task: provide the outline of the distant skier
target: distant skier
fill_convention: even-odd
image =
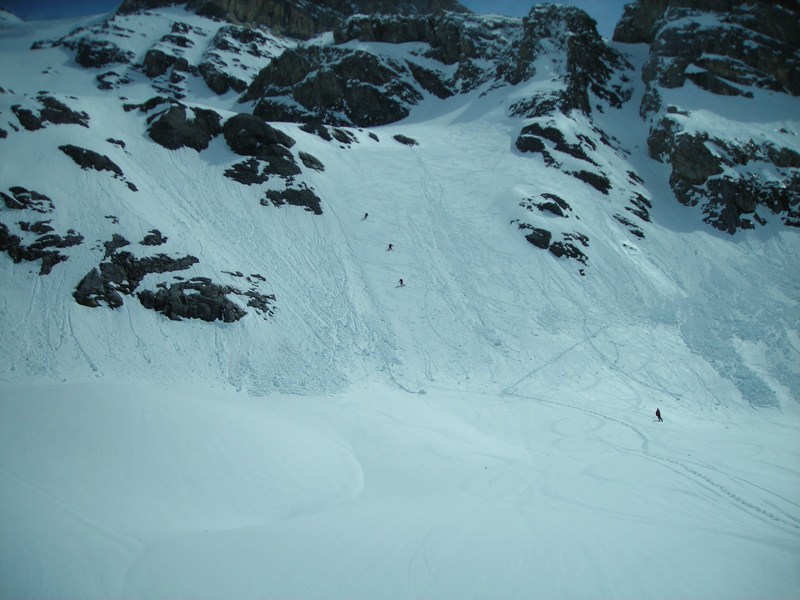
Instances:
[[[362,220],[366,220],[368,218],[368,214],[369,213],[365,212],[363,218],[362,216]]]
[[[393,245],[394,244],[390,243],[388,245],[387,251],[392,251],[393,249]]]
[[[655,412],[657,419],[659,422],[663,422],[663,420],[661,416],[660,409],[657,408]]]
[[[399,281],[398,287],[405,287],[404,282],[402,278],[400,278]]]

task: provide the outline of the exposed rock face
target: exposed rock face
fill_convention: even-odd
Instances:
[[[11,108],[17,117],[21,125],[28,131],[34,131],[44,128],[47,123],[58,124],[76,124],[89,128],[89,115],[83,111],[75,111],[59,100],[49,95],[41,95],[36,98],[41,107],[33,110],[13,104]]]
[[[422,96],[408,81],[410,74],[406,66],[396,61],[363,51],[323,46],[307,46],[287,51],[260,72],[242,100],[258,100],[252,112],[268,121],[306,121],[317,120],[336,125],[376,126],[397,121],[409,115],[408,105],[421,101]],[[292,104],[285,103],[287,97],[292,99]]]
[[[563,53],[566,59],[565,72],[562,77],[566,88],[547,99],[541,96],[535,100],[546,105],[550,103],[565,113],[576,109],[590,114],[589,91],[613,107],[618,107],[630,98],[632,91],[624,76],[618,81],[619,73],[631,67],[622,56],[605,43],[596,30],[596,22],[583,11],[569,7],[550,5],[536,5],[524,22],[524,33],[520,45],[520,58],[510,82],[517,83],[533,76],[532,62],[548,46]],[[549,44],[543,45],[543,40],[548,40]],[[528,111],[529,116],[536,116]]]
[[[424,14],[444,11],[468,12],[455,0],[308,0],[304,2],[289,0],[193,0],[186,3],[187,7],[202,14],[219,18],[235,23],[247,23],[265,25],[281,34],[301,39],[308,39],[324,31],[330,31],[343,19],[354,14],[382,13],[391,14]],[[174,3],[170,0],[124,0],[118,12],[125,13],[165,6]]]
[[[14,210],[24,210],[29,209],[38,213],[43,214],[50,213],[55,209],[52,200],[44,194],[18,186],[9,187],[10,195],[0,192],[0,196],[3,200],[7,208]]]
[[[222,132],[220,115],[210,109],[190,108],[180,104],[175,104],[152,119],[148,132],[149,136],[161,146],[173,150],[184,147],[189,147],[199,152],[207,148],[211,140]]]
[[[231,300],[228,296],[239,296],[247,299],[247,305],[263,315],[273,315],[271,306],[275,299],[274,295],[265,295],[252,290],[243,291],[233,286],[224,286],[213,283],[210,279],[197,277],[188,281],[165,285],[155,291],[145,290],[137,295],[143,306],[161,313],[173,320],[181,320],[185,318],[200,319],[208,322],[219,321],[231,323],[239,320],[247,314],[243,308]]]
[[[125,179],[122,169],[106,155],[98,153],[94,151],[70,144],[59,146],[59,149],[69,157],[84,170],[108,171],[112,173],[115,178],[125,182],[128,187],[131,191],[138,191],[137,187],[131,182]]]
[[[68,231],[66,236],[48,233],[39,237],[30,244],[24,244],[20,236],[11,233],[8,227],[0,221],[0,252],[6,252],[15,263],[19,263],[23,261],[34,261],[41,260],[39,275],[48,275],[56,264],[65,261],[69,258],[56,250],[81,244],[84,238],[72,229]]]
[[[800,89],[800,4],[788,1],[777,2],[734,0],[640,0],[627,6],[614,35],[616,41],[650,44],[650,56],[641,75],[647,87],[640,108],[641,115],[653,123],[648,140],[650,157],[671,164],[670,184],[679,201],[690,206],[701,205],[704,222],[729,233],[763,224],[774,214],[788,225],[797,225],[800,208],[798,153],[791,149],[794,133],[786,131],[766,133],[743,122],[733,121],[716,129],[712,123],[696,123],[694,114],[665,103],[663,99],[671,89],[694,85],[713,95],[753,98],[761,90],[798,96]],[[726,127],[738,130],[729,139]],[[753,112],[760,109],[753,99]]]
[[[237,287],[218,284],[205,277],[194,277],[186,281],[181,276],[172,276],[180,282],[158,282],[154,288],[138,291],[146,276],[184,271],[199,263],[199,259],[190,255],[175,257],[162,253],[152,256],[136,257],[133,252],[119,250],[132,244],[120,234],[114,234],[111,240],[104,242],[105,254],[104,259],[81,279],[72,294],[77,303],[92,308],[104,307],[117,308],[123,306],[126,296],[136,295],[144,307],[161,313],[173,320],[188,318],[214,321],[235,322],[248,314],[243,305],[252,308],[256,313],[266,317],[273,315],[275,296],[262,293],[259,288],[265,280],[264,276],[256,275],[245,278],[250,285],[249,289],[243,290]],[[158,230],[152,230],[139,242],[142,247],[166,244],[167,238]],[[5,240],[3,227],[0,223],[0,249]],[[227,272],[231,276],[244,278],[244,274]],[[237,303],[230,298],[239,296],[242,302]],[[109,216],[116,225],[118,221],[114,216]]]
[[[143,306],[161,313],[173,320],[180,320],[184,318],[190,318],[201,319],[208,322],[218,320],[228,323],[239,321],[246,313],[242,308],[228,299],[227,295],[235,289],[229,286],[221,286],[214,284],[207,280],[193,280],[173,284],[166,288],[162,288],[155,291],[147,290],[138,293],[139,300]]]
[[[670,88],[681,87],[688,79],[709,92],[725,95],[751,95],[746,88],[753,86],[800,95],[800,5],[792,1],[708,0],[639,0],[626,6],[625,14],[615,30],[614,39],[622,42],[651,44],[651,57],[643,72],[644,82]],[[644,113],[655,108],[652,89],[646,99],[650,104],[642,108]],[[705,15],[702,28],[692,17]]]
[[[275,206],[280,206],[287,204],[302,207],[318,216],[322,214],[320,203],[320,198],[310,189],[305,186],[300,188],[289,188],[283,191],[269,190],[266,193],[266,199],[261,202],[266,205],[267,201]]]
[[[113,162],[108,156],[100,154],[96,152],[70,144],[59,146],[59,149],[66,154],[83,169],[91,169],[99,171],[109,171],[122,178],[124,175],[120,167]]]
[[[196,257],[188,255],[177,259],[161,254],[156,256],[136,259],[130,252],[114,252],[109,260],[102,262],[97,268],[93,268],[78,284],[73,296],[79,304],[95,308],[100,306],[102,301],[113,309],[123,305],[122,295],[132,295],[146,275],[153,273],[161,273],[185,270],[200,261]]]
[[[289,149],[296,143],[292,138],[269,125],[262,119],[257,116],[243,113],[230,118],[223,126],[223,132],[225,139],[232,151],[243,156],[250,156],[268,163],[270,173],[283,176],[299,175],[300,171]]]
[[[39,275],[48,275],[54,266],[68,259],[68,255],[62,254],[59,250],[79,245],[83,242],[84,237],[72,229],[68,229],[65,234],[56,233],[50,219],[32,222],[20,221],[16,222],[17,234],[11,232],[14,225],[7,225],[0,221],[0,252],[6,252],[15,263],[30,262],[41,260]],[[43,194],[17,186],[9,188],[10,195],[2,192],[0,194],[7,209],[30,215],[31,213],[42,214],[52,213],[55,209],[52,200]],[[37,234],[37,238],[30,240],[30,234]]]
[[[703,205],[704,221],[716,228],[732,234],[741,229],[753,229],[757,223],[764,224],[766,215],[775,214],[787,225],[800,226],[800,153],[785,147],[777,147],[767,141],[739,143],[702,133],[685,131],[681,121],[686,119],[681,115],[667,113],[655,126],[648,140],[649,151],[652,158],[670,163],[672,168],[670,183],[678,200],[689,206]],[[741,170],[741,166],[766,164],[782,175],[782,179],[760,176],[764,169]]]
[[[286,52],[262,70],[242,97],[242,101],[255,101],[254,113],[268,120],[317,121],[338,125],[373,126],[395,122],[407,116],[411,107],[429,93],[441,98],[472,90],[487,83],[517,84],[535,75],[534,64],[539,55],[555,46],[565,54],[564,85],[557,94],[520,104],[515,110],[517,115],[533,116],[559,109],[565,112],[575,109],[590,112],[589,91],[617,107],[631,94],[630,87],[612,77],[613,69],[627,67],[624,58],[605,44],[596,31],[594,21],[580,10],[563,7],[537,6],[524,21],[498,17],[493,18],[451,13],[412,16],[360,15],[347,19],[334,32],[335,46],[301,46]],[[341,45],[354,40],[397,44],[416,42],[428,45],[403,59],[392,58]],[[441,70],[430,67],[431,59],[442,64]]]

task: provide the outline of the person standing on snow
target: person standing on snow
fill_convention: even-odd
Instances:
[[[404,284],[404,282],[402,278],[400,278],[399,281],[398,287],[405,287]]]
[[[663,420],[661,416],[660,410],[661,409],[657,408],[655,413],[658,421],[661,422],[663,422]]]
[[[393,245],[394,244],[390,243],[388,245],[387,251],[392,251],[393,249]]]

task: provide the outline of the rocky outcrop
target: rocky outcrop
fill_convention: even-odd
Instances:
[[[11,233],[8,227],[0,221],[0,252],[6,252],[15,263],[41,260],[39,275],[46,275],[50,273],[55,265],[69,258],[56,250],[67,248],[81,244],[85,238],[70,228],[65,236],[49,233],[40,236],[30,244],[24,244],[21,237]]]
[[[651,158],[671,164],[670,184],[678,200],[688,206],[701,205],[705,222],[720,230],[733,234],[740,229],[752,229],[758,224],[764,224],[770,214],[775,215],[788,225],[800,226],[800,153],[788,147],[779,147],[766,140],[733,141],[700,132],[686,131],[681,122],[692,115],[679,115],[672,113],[664,116],[653,129],[648,140],[648,147]],[[779,178],[762,176],[767,171],[777,172]]]
[[[550,230],[521,222],[518,226],[521,230],[530,232],[525,235],[528,242],[540,249],[547,250],[554,256],[558,258],[566,258],[575,260],[584,266],[588,266],[588,258],[584,252],[576,245],[576,242],[585,248],[588,248],[589,242],[588,237],[580,233],[560,233],[560,240],[553,240],[554,235]],[[582,268],[578,270],[581,276],[585,275],[585,269]]]
[[[191,148],[199,152],[207,148],[211,140],[222,132],[220,115],[211,110],[195,107],[191,108],[179,103],[174,103],[167,109],[149,118],[150,125],[148,129],[148,134],[156,143],[170,150],[174,150],[184,147]]]
[[[86,68],[101,68],[111,64],[128,64],[132,62],[134,58],[134,53],[124,50],[107,40],[101,40],[84,37],[76,40],[65,41],[62,45],[75,51],[75,59],[77,63]]]
[[[409,107],[423,99],[420,91],[409,82],[411,74],[407,66],[394,60],[361,50],[324,46],[305,46],[286,51],[261,71],[243,96],[242,101],[257,101],[252,112],[268,121],[320,121],[335,125],[376,126],[397,121],[409,115]]]
[[[643,77],[649,88],[642,109],[643,114],[660,109],[655,85],[667,88],[681,87],[688,81],[714,94],[752,96],[751,87],[780,91],[800,96],[800,5],[792,1],[710,0],[639,0],[626,6],[625,12],[614,33],[614,39],[621,42],[650,44],[650,58],[643,71]],[[699,27],[697,17],[702,17],[704,23]]]
[[[206,277],[196,277],[186,280],[179,276],[173,276],[178,282],[161,281],[152,289],[139,290],[145,277],[187,270],[199,263],[199,259],[190,255],[175,257],[162,253],[151,256],[136,257],[133,252],[119,250],[131,244],[122,235],[114,234],[112,238],[104,243],[105,253],[103,261],[91,269],[78,283],[72,295],[77,303],[92,308],[104,306],[115,309],[123,306],[126,296],[136,296],[144,307],[159,312],[173,320],[181,320],[185,318],[213,321],[234,322],[248,314],[244,306],[252,308],[255,313],[267,317],[274,313],[275,296],[262,293],[259,288],[266,279],[259,275],[246,278],[250,285],[249,289],[243,290],[237,287],[219,284]],[[152,230],[140,242],[140,246],[152,246],[165,244],[168,239],[157,230]],[[243,278],[243,274],[226,272],[231,276]],[[0,244],[4,238],[0,228]],[[240,301],[232,301],[236,297],[240,297]]]
[[[165,244],[168,240],[167,236],[163,236],[159,230],[153,229],[145,236],[140,243],[141,245],[150,246],[157,246]]]
[[[269,120],[316,121],[343,126],[376,126],[398,121],[406,117],[412,107],[431,94],[441,98],[473,90],[490,82],[514,85],[535,76],[535,60],[544,52],[561,51],[566,59],[561,90],[549,99],[536,98],[515,107],[515,114],[526,117],[537,111],[541,114],[554,110],[591,112],[589,92],[614,106],[620,106],[632,93],[624,79],[615,79],[614,70],[628,67],[621,55],[605,44],[596,31],[594,21],[582,11],[565,7],[536,6],[526,20],[447,13],[432,15],[360,15],[347,19],[334,32],[335,46],[301,46],[287,51],[262,70],[242,97],[242,101],[255,103],[253,112]],[[393,58],[345,45],[353,40],[397,44],[422,43],[427,46],[404,57],[401,52]],[[431,68],[431,60],[441,63],[442,69]]]
[[[267,60],[272,58],[288,45],[286,40],[280,40],[271,35],[254,28],[229,25],[219,29],[204,53],[202,61],[198,64],[198,71],[210,89],[216,93],[222,95],[232,90],[238,93],[243,93],[256,73],[248,64],[252,58]],[[247,58],[243,61],[240,57]]]
[[[779,128],[755,127],[749,118],[730,114],[716,122],[663,100],[679,98],[669,91],[689,85],[705,91],[708,110],[716,112],[719,102],[714,96],[740,96],[740,102],[770,93],[799,96],[800,88],[800,5],[792,1],[730,0],[639,0],[628,5],[614,33],[615,41],[650,44],[650,55],[641,73],[646,86],[639,114],[652,123],[647,142],[650,156],[671,166],[669,182],[678,201],[689,206],[699,206],[705,223],[731,234],[762,225],[776,217],[788,225],[797,225],[800,202],[798,158],[794,132]],[[635,216],[649,216],[648,208],[634,197],[628,209]],[[702,106],[703,93],[694,95],[694,101]],[[615,215],[620,223],[628,225],[626,216]],[[762,111],[754,98],[752,112]]]
[[[385,13],[390,14],[425,14],[444,11],[468,12],[457,0],[308,0],[301,2],[290,0],[189,0],[187,7],[204,15],[222,19],[235,23],[246,23],[266,26],[280,34],[301,39],[308,39],[322,32],[332,30],[342,19],[355,14]],[[170,0],[125,0],[119,8],[121,14],[166,6],[176,2]]]
[[[12,105],[11,109],[17,117],[20,123],[26,130],[31,131],[42,129],[49,123],[58,125],[69,124],[74,124],[89,128],[89,115],[83,111],[75,111],[59,100],[49,95],[40,95],[36,98],[40,106],[32,109],[24,108],[20,105]]]
[[[236,287],[216,284],[207,278],[196,277],[188,281],[175,283],[168,285],[164,284],[154,291],[146,290],[139,293],[137,297],[144,307],[161,313],[172,320],[199,319],[207,322],[220,321],[227,323],[233,323],[244,317],[247,313],[240,305],[231,300],[229,296],[240,297],[246,299],[247,305],[263,315],[271,316],[273,312],[272,305],[275,299],[274,295],[265,295],[253,290],[242,291]]]
[[[587,136],[580,134],[575,142],[568,142],[563,132],[553,125],[546,125],[536,122],[523,128],[515,144],[518,150],[522,152],[541,153],[546,165],[560,167],[561,163],[554,158],[552,151],[568,155],[596,166],[596,162],[591,159],[584,148],[585,145],[593,150],[597,147]]]
[[[282,191],[270,190],[266,191],[266,198],[261,201],[262,205],[269,203],[275,206],[282,206],[286,204],[302,207],[311,212],[317,215],[322,215],[321,200],[312,190],[305,186],[298,188],[288,188]]]
[[[294,139],[271,126],[258,116],[242,113],[228,119],[223,126],[223,134],[230,149],[237,154],[254,158],[266,162],[270,173],[286,177],[297,175],[301,172],[289,150],[295,143]],[[255,165],[250,165],[249,169],[254,170]]]
[[[39,275],[48,275],[58,263],[68,260],[68,256],[59,251],[68,248],[79,245],[83,242],[84,237],[71,228],[62,234],[57,233],[50,219],[31,222],[27,221],[17,221],[15,225],[0,223],[0,252],[6,252],[15,263],[41,261]],[[7,209],[20,212],[20,214],[48,214],[54,211],[53,201],[43,194],[17,186],[9,188],[10,195],[0,191],[0,195]],[[31,240],[31,234],[38,236]],[[16,227],[17,233],[11,231]]]
[[[158,289],[154,291],[148,290],[143,291],[138,294],[138,299],[144,307],[161,313],[173,320],[180,320],[184,318],[200,319],[209,322],[217,320],[229,323],[237,321],[243,317],[246,313],[242,308],[230,300],[227,295],[234,291],[233,287],[216,285],[205,279],[195,278],[189,281],[176,283]]]
[[[114,177],[126,183],[126,184],[131,191],[138,191],[137,187],[131,182],[126,180],[122,169],[106,155],[98,153],[94,151],[70,144],[59,146],[60,150],[69,157],[84,170],[108,171],[112,173]]]
[[[2,198],[6,207],[12,210],[31,210],[41,214],[51,213],[54,209],[53,201],[44,194],[18,186],[14,186],[8,189],[11,195],[0,192],[0,198]]]
[[[199,262],[196,257],[187,255],[176,259],[164,254],[137,259],[131,252],[114,252],[108,260],[101,262],[98,267],[92,269],[78,284],[73,294],[77,303],[94,308],[101,306],[101,302],[112,308],[117,308],[125,304],[121,295],[131,295],[139,286],[146,275],[184,270]]]

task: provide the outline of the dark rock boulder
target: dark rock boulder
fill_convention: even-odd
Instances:
[[[148,130],[148,134],[156,143],[170,150],[174,150],[184,147],[189,147],[199,152],[207,148],[211,140],[222,132],[220,115],[211,110],[198,108],[190,108],[178,102],[153,119]]]
[[[100,154],[96,152],[70,144],[59,146],[59,149],[69,157],[84,170],[90,169],[100,171],[109,171],[121,178],[125,177],[120,167],[113,162],[108,156]]]
[[[278,145],[290,148],[295,144],[295,140],[286,134],[276,129],[257,116],[242,113],[232,117],[226,121],[223,130],[226,141],[231,149],[238,154],[242,155],[259,157],[263,154],[268,155],[272,153],[272,147]]]
[[[554,126],[544,126],[539,123],[532,123],[522,129],[515,145],[522,152],[537,152],[542,154],[546,164],[557,164],[548,150],[544,140],[548,141],[553,150],[563,153],[596,166],[596,162],[590,158],[580,143],[568,143],[563,132]]]
[[[105,302],[110,308],[118,308],[124,304],[122,296],[112,287],[105,280],[99,269],[93,268],[81,279],[73,293],[73,297],[77,303],[87,307],[96,308],[101,306],[101,301]]]
[[[223,134],[228,145],[233,152],[245,156],[250,156],[269,163],[270,173],[286,177],[300,174],[300,170],[289,150],[295,143],[293,138],[269,125],[262,119],[253,115],[242,113],[228,119],[223,126]]]
[[[111,256],[119,249],[126,246],[130,245],[130,242],[122,236],[120,234],[114,233],[111,240],[104,242],[103,244],[105,251],[105,258],[109,258]]]
[[[591,186],[605,195],[608,195],[611,188],[611,183],[608,178],[603,175],[589,171],[584,170],[580,170],[575,172],[567,172],[571,175],[583,181]]]
[[[147,235],[144,237],[140,243],[141,245],[150,246],[157,246],[165,244],[168,240],[167,236],[163,236],[161,232],[157,228],[149,231]]]
[[[51,213],[54,209],[54,205],[52,200],[44,194],[18,186],[9,187],[10,195],[0,192],[0,196],[3,200],[6,207],[13,210],[31,210],[42,214]]]
[[[321,200],[311,189],[304,187],[299,189],[290,188],[282,191],[270,190],[266,191],[266,199],[262,200],[260,204],[265,205],[269,202],[275,206],[280,206],[287,204],[303,207],[308,211],[312,212],[317,215],[323,214],[321,207]]]
[[[77,63],[86,68],[100,68],[113,63],[129,64],[133,61],[134,57],[133,53],[121,49],[110,41],[104,40],[85,38],[81,38],[75,43],[66,43],[65,45],[75,50],[76,54],[75,59]]]
[[[530,226],[531,232],[525,236],[530,243],[542,249],[547,249],[550,245],[552,237],[552,233],[546,229],[531,227]]]
[[[185,318],[200,319],[208,322],[219,321],[230,323],[236,322],[247,314],[242,308],[230,300],[227,296],[236,290],[229,286],[221,286],[204,279],[197,279],[172,284],[168,287],[159,289],[155,291],[145,290],[137,294],[139,301],[144,307],[161,313],[173,320],[180,320]]]
[[[28,131],[33,131],[44,128],[46,123],[59,124],[76,124],[89,128],[89,116],[86,112],[74,110],[52,96],[42,95],[36,98],[42,107],[36,112],[23,108],[19,105],[13,105],[11,109],[17,117],[21,125]]]
[[[308,168],[321,172],[325,170],[324,166],[317,158],[310,154],[302,151],[300,151],[298,155],[302,163]]]
[[[233,323],[244,317],[247,313],[241,306],[231,300],[229,296],[237,296],[246,301],[246,305],[265,317],[273,315],[275,296],[262,294],[254,289],[244,291],[232,286],[215,284],[209,278],[195,277],[188,281],[170,284],[160,284],[156,291],[144,290],[137,296],[144,307],[161,313],[173,320],[198,319],[208,322],[218,321]]]
[[[415,146],[419,143],[414,139],[409,137],[402,134],[397,134],[393,136],[396,141],[404,145],[409,146]]]
[[[563,242],[559,241],[551,244],[548,249],[553,255],[560,258],[563,257],[570,258],[576,260],[582,264],[587,265],[588,263],[588,258],[584,252],[579,249],[576,245],[570,242]],[[569,234],[565,234],[566,237]]]
[[[534,207],[540,211],[550,213],[553,215],[566,218],[568,215],[567,213],[572,211],[571,206],[563,199],[556,194],[548,193],[542,193],[542,197],[547,201],[537,203],[527,200],[520,205],[530,210]]]
[[[74,299],[80,304],[93,308],[98,307],[104,302],[113,309],[123,305],[123,295],[132,295],[146,275],[185,270],[199,262],[198,258],[189,255],[175,259],[164,254],[136,259],[130,252],[113,252],[109,260],[105,260],[97,267],[92,269],[79,283],[73,293]],[[107,248],[120,247],[120,240],[125,241],[122,237],[116,243],[112,242]]]
[[[84,237],[70,229],[65,236],[51,233],[47,233],[39,237],[32,243],[28,245],[23,244],[21,239],[18,235],[12,234],[6,225],[0,222],[0,252],[6,252],[15,263],[27,261],[31,262],[41,260],[39,275],[46,275],[50,273],[55,265],[67,260],[69,258],[56,250],[78,245],[83,242]]]
[[[207,61],[200,64],[198,68],[201,76],[208,87],[218,95],[222,95],[232,90],[238,93],[244,92],[247,88],[247,83],[224,70],[224,66],[210,61]]]
[[[142,66],[143,71],[147,77],[152,78],[158,77],[165,74],[177,61],[177,57],[167,53],[160,49],[156,48],[151,48],[145,55]]]
[[[224,172],[224,176],[244,185],[254,185],[266,182],[269,178],[269,164],[266,164],[255,158],[252,158],[235,164]]]

